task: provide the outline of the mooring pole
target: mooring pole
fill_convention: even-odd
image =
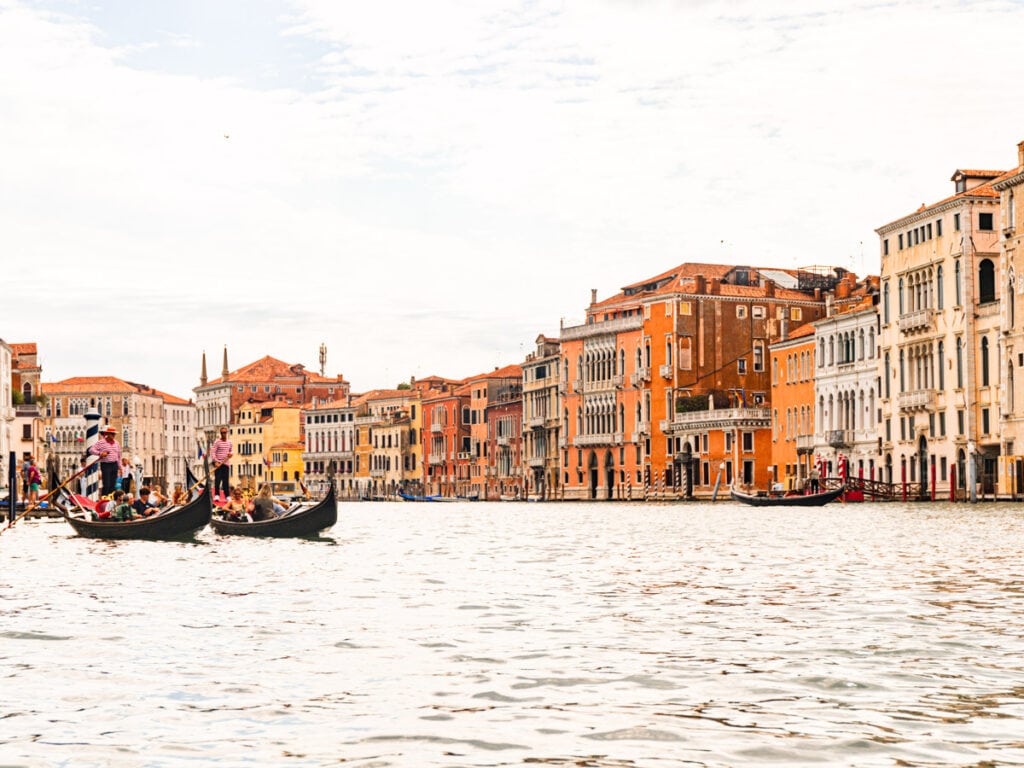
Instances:
[[[8,504],[8,520],[9,524],[13,525],[16,515],[16,508],[18,481],[18,475],[16,453],[12,450],[9,454],[8,469],[8,485],[9,489]]]

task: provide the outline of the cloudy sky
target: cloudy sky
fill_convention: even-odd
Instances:
[[[581,321],[592,287],[602,296],[683,261],[780,266],[831,264],[878,273],[876,227],[950,193],[954,168],[1012,168],[1024,129],[1018,32],[1024,28],[1024,4],[1016,1],[757,1],[527,0],[522,2],[273,0],[51,0],[0,0],[0,250],[3,267],[0,339],[37,342],[49,382],[76,375],[114,375],[189,397],[205,350],[215,376],[226,344],[232,369],[267,354],[316,369],[320,342],[328,346],[327,374],[343,373],[357,392],[429,374],[463,377],[522,360],[538,336]]]

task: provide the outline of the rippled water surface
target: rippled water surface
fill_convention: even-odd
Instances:
[[[182,543],[102,542],[78,538],[63,521],[24,521],[0,537],[0,765],[133,765],[570,766],[739,766],[762,765],[941,766],[1024,765],[1024,505],[833,505],[819,510],[756,510],[738,506],[590,504],[362,504],[342,506],[339,524],[320,541],[221,539],[209,529]]]

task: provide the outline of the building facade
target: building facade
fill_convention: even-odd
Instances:
[[[522,364],[523,376],[523,421],[522,425],[523,443],[524,479],[527,495],[543,500],[557,499],[560,494],[559,442],[561,422],[561,402],[559,394],[560,350],[559,340],[541,335],[535,341],[535,351],[530,353]]]

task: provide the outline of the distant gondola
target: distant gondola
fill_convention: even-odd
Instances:
[[[74,516],[68,510],[74,508],[74,504],[65,498],[58,505],[67,521],[79,535],[91,538],[107,539],[163,540],[187,537],[206,526],[211,520],[212,508],[210,494],[205,490],[193,500],[183,505],[171,507],[152,516],[131,521],[94,521]]]
[[[334,487],[332,482],[325,497],[319,502],[300,503],[297,508],[273,519],[254,522],[235,522],[214,517],[211,521],[211,526],[218,534],[263,537],[292,537],[315,536],[321,531],[333,527],[337,521],[337,505]]]
[[[800,506],[804,507],[821,506],[838,498],[845,491],[845,487],[818,493],[804,494],[792,494],[788,495],[763,491],[750,494],[731,489],[730,494],[733,499],[752,506],[765,507],[788,506]]]

